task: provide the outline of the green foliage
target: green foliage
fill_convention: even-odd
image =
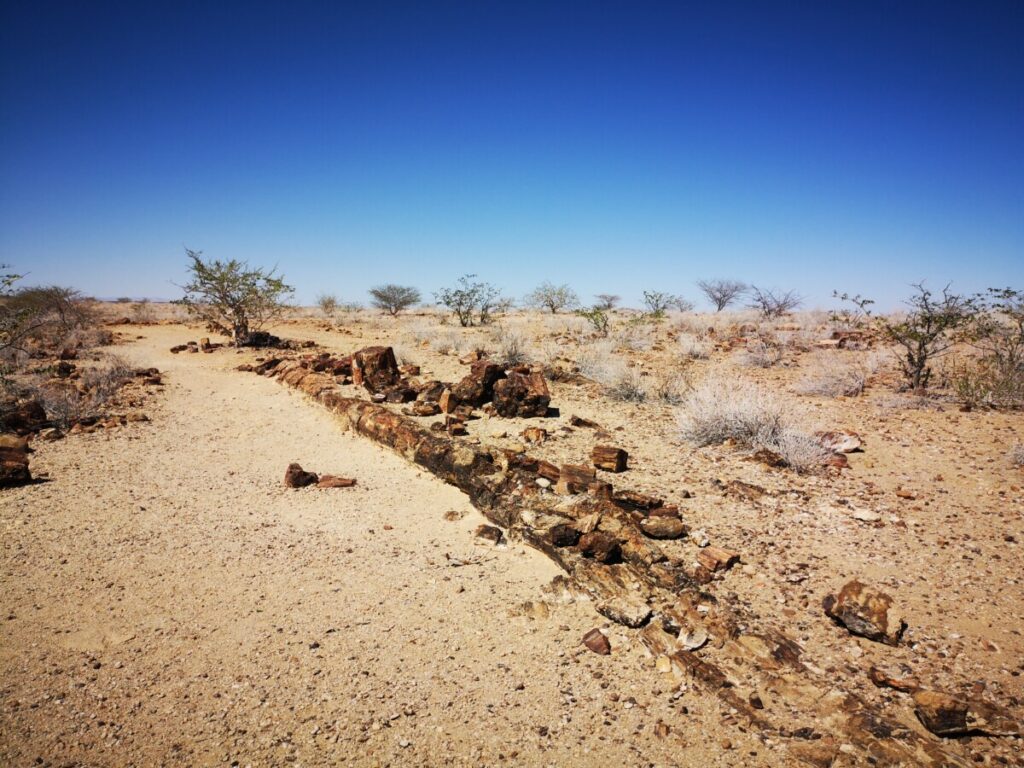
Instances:
[[[875,302],[858,294],[854,295],[833,291],[833,297],[852,306],[848,307],[841,307],[830,312],[829,319],[833,324],[844,330],[860,330],[869,322],[872,313],[870,307]]]
[[[467,274],[460,278],[454,287],[441,289],[434,294],[437,301],[451,311],[458,319],[462,327],[472,326],[476,323],[486,324],[491,321],[492,315],[501,300],[500,291],[489,283],[472,281],[477,275]]]
[[[420,292],[414,287],[386,284],[372,288],[369,292],[371,296],[371,304],[394,317],[404,310],[414,305],[420,301]]]
[[[607,311],[601,305],[595,305],[588,309],[580,309],[576,311],[577,315],[586,319],[596,334],[601,337],[607,337],[609,331],[610,319]]]
[[[663,318],[668,309],[674,308],[682,312],[693,310],[693,304],[681,296],[659,291],[644,291],[643,293],[645,307],[647,308],[650,319],[659,320]]]
[[[276,272],[276,268],[269,271],[251,267],[247,263],[234,259],[224,262],[217,260],[203,261],[202,252],[186,249],[191,279],[182,287],[185,292],[181,302],[191,314],[203,320],[210,330],[231,337],[237,346],[246,344],[254,332],[261,330],[265,324],[281,316],[293,291]]]

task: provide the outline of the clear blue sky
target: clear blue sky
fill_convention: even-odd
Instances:
[[[582,296],[613,291],[636,303],[643,288],[655,287],[695,297],[694,279],[721,275],[800,291],[812,305],[827,305],[833,287],[864,293],[890,305],[919,278],[967,291],[994,285],[1024,286],[1024,1],[1001,2],[699,3],[237,3],[4,3],[0,23],[0,260],[32,273],[29,282],[71,284],[93,295],[174,297],[184,276],[183,246],[281,268],[307,303],[321,290],[362,301],[367,287],[384,281],[415,285],[426,294],[473,271],[518,298],[543,279],[570,282]]]

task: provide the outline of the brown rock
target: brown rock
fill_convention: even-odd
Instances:
[[[578,543],[578,548],[583,555],[605,564],[614,562],[619,558],[621,551],[618,540],[609,534],[599,531],[592,531],[581,536]]]
[[[699,564],[712,573],[714,572],[727,570],[739,560],[739,554],[716,546],[708,546],[700,550],[697,555],[697,559]]]
[[[497,415],[508,418],[544,417],[547,413],[550,401],[550,392],[542,373],[537,372],[526,374],[513,372],[507,377],[495,383],[493,391],[493,403]]]
[[[459,363],[468,365],[483,360],[486,356],[485,350],[477,348],[468,353],[465,354],[459,358]]]
[[[560,467],[556,488],[556,492],[565,495],[575,494],[585,492],[589,486],[596,478],[596,473],[593,468],[581,465],[565,464]]]
[[[961,699],[941,692],[924,690],[918,690],[913,695],[916,716],[928,730],[939,736],[960,736],[972,734],[995,736],[1021,736],[1021,726],[1008,711],[982,701]]]
[[[600,655],[608,655],[612,652],[609,640],[599,628],[594,628],[586,633],[582,639],[582,644],[587,647],[591,651]]]
[[[304,487],[318,482],[318,476],[314,473],[304,471],[298,463],[292,463],[287,468],[284,480],[286,486],[293,488],[297,488]]]
[[[473,363],[469,373],[459,382],[452,387],[451,393],[457,404],[464,404],[473,407],[480,407],[486,402],[492,399],[495,383],[506,376],[502,366],[488,360],[484,359]]]
[[[392,347],[375,346],[365,348],[355,353],[352,360],[352,376],[354,384],[363,386],[372,393],[381,392],[399,383],[400,375]]]
[[[521,435],[526,442],[540,444],[544,443],[548,435],[547,430],[541,427],[528,427],[522,431]]]
[[[577,415],[572,415],[570,418],[570,424],[575,427],[599,429],[600,425],[596,422],[583,418]]]
[[[549,529],[548,534],[549,541],[556,547],[564,547],[575,546],[578,542],[581,535],[579,530],[572,526],[567,524],[558,524]]]
[[[818,439],[822,446],[834,453],[838,453],[843,454],[862,451],[863,447],[863,441],[859,434],[851,431],[842,430],[817,433]]]
[[[494,544],[500,544],[504,539],[504,535],[501,529],[495,526],[485,524],[481,524],[476,529],[474,535],[478,538],[492,542]]]
[[[823,602],[823,607],[827,615],[854,634],[892,645],[897,645],[906,626],[905,622],[892,607],[892,598],[886,594],[864,585],[857,580],[853,580],[845,585],[837,595],[828,595]]]
[[[437,402],[425,401],[421,401],[413,403],[411,410],[412,414],[416,416],[433,416],[441,413],[441,407]]]
[[[9,403],[0,404],[0,430],[7,432],[12,432],[18,435],[26,435],[37,431],[46,426],[48,422],[44,406],[37,400],[28,400],[18,403]]]
[[[919,684],[912,678],[907,678],[897,677],[892,674],[873,666],[869,671],[869,677],[874,684],[879,687],[886,687],[905,692],[914,692],[920,688]]]
[[[592,462],[596,468],[615,473],[623,472],[627,469],[628,453],[623,449],[610,446],[597,445],[593,448],[591,456]]]
[[[549,462],[540,459],[537,463],[537,474],[553,482],[558,482],[560,475],[560,471],[557,466]]]
[[[16,435],[17,434],[0,434],[0,487],[12,487],[29,483],[32,479],[29,468],[28,447],[27,438]]]
[[[448,414],[453,413],[457,405],[457,401],[454,397],[450,388],[445,388],[442,392],[439,397],[438,403],[442,413]]]
[[[669,516],[654,516],[645,518],[640,521],[640,527],[646,536],[657,539],[678,539],[686,534],[687,528],[680,518]]]
[[[348,478],[326,474],[319,477],[316,484],[318,488],[348,488],[356,485],[356,480],[353,478]]]

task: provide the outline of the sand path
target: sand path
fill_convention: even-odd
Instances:
[[[38,445],[32,469],[53,479],[0,495],[3,548],[2,573],[0,764],[113,765],[528,764],[720,765],[771,763],[761,744],[732,731],[733,751],[719,750],[711,712],[692,700],[686,717],[670,680],[660,684],[638,647],[613,630],[614,656],[598,657],[577,645],[583,632],[602,622],[587,604],[552,605],[548,617],[513,615],[508,608],[545,597],[540,588],[559,572],[544,556],[515,544],[503,550],[474,540],[471,533],[483,520],[462,494],[366,440],[342,432],[331,415],[274,382],[233,372],[234,353],[171,356],[166,349],[190,334],[179,327],[152,327],[136,343],[116,349],[135,363],[164,370],[167,384],[147,409],[152,422]],[[358,478],[353,489],[286,489],[281,476],[291,460],[311,470]],[[669,738],[655,738],[653,724],[662,719],[674,725]],[[445,556],[485,559],[479,564],[452,568]],[[453,523],[444,518],[450,509],[465,515]]]

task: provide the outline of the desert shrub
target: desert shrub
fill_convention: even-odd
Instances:
[[[607,337],[609,330],[610,319],[607,311],[596,305],[589,309],[583,309],[577,310],[576,314],[585,319],[596,334],[601,337]]]
[[[594,306],[597,308],[607,312],[615,308],[616,305],[621,301],[621,297],[619,295],[611,294],[598,294],[593,297],[597,300]]]
[[[873,354],[851,360],[848,356],[840,357],[833,353],[823,352],[813,356],[808,365],[808,370],[796,386],[796,391],[802,394],[830,397],[854,397],[862,394],[871,376],[877,372],[880,362],[877,355]]]
[[[332,318],[338,310],[339,302],[335,295],[325,293],[317,296],[316,301],[316,305],[325,317]]]
[[[783,358],[782,347],[776,343],[757,339],[748,343],[740,357],[742,364],[752,367],[769,368],[779,363]]]
[[[706,379],[691,390],[684,400],[680,426],[683,436],[689,441],[701,446],[717,444],[730,440],[749,447],[772,441],[788,425],[791,410],[781,399],[764,389],[746,381],[734,379]]]
[[[614,357],[613,352],[614,345],[610,342],[602,342],[583,346],[576,355],[576,365],[582,375],[598,382],[600,376],[611,366]]]
[[[433,351],[446,355],[453,354],[461,354],[466,346],[466,340],[461,334],[454,330],[450,330],[446,332],[433,335],[430,339],[430,346]]]
[[[509,366],[519,365],[530,361],[527,352],[527,341],[521,333],[506,327],[497,327],[493,336],[494,342],[498,359]]]
[[[776,454],[792,469],[798,472],[809,472],[822,467],[830,455],[829,451],[823,447],[820,441],[812,435],[790,427],[785,427],[776,432],[774,436],[768,439],[758,441],[755,447],[769,450]]]
[[[716,312],[720,312],[728,306],[738,300],[747,290],[747,285],[739,281],[720,279],[698,281],[697,286],[707,299],[715,306]]]
[[[748,290],[749,300],[748,306],[759,311],[764,318],[776,318],[781,317],[798,308],[803,302],[803,298],[794,291],[783,292],[778,290],[761,288],[751,285]]]
[[[472,326],[477,323],[488,324],[496,308],[500,306],[501,299],[499,290],[489,283],[473,281],[475,274],[467,274],[460,278],[454,287],[441,289],[434,294],[438,302],[450,310],[457,318],[463,327]]]
[[[37,400],[41,403],[50,421],[59,428],[66,429],[83,419],[100,416],[107,405],[112,401],[123,386],[133,378],[133,368],[120,357],[108,354],[103,356],[96,366],[83,369],[77,387],[75,382],[65,380],[45,379],[34,379],[25,383],[22,394]]]
[[[1012,464],[1017,467],[1024,467],[1024,444],[1017,444],[1010,450],[1010,459]]]
[[[640,370],[630,366],[620,359],[614,359],[597,373],[597,380],[603,387],[606,395],[612,399],[624,402],[640,403],[646,400],[648,394]]]
[[[534,345],[530,354],[530,357],[545,367],[554,366],[559,360],[563,358],[565,350],[562,346],[551,340],[543,340],[538,344]]]
[[[580,303],[577,295],[568,284],[555,285],[549,281],[545,281],[532,292],[525,297],[524,301],[527,306],[549,310],[551,314],[556,314],[561,311],[576,308]]]
[[[420,301],[420,293],[415,287],[390,284],[385,284],[370,289],[371,305],[394,317]]]
[[[252,334],[262,329],[264,325],[282,316],[288,307],[287,300],[293,293],[293,289],[284,283],[283,278],[276,274],[276,268],[269,271],[251,267],[247,263],[233,259],[224,263],[218,260],[203,261],[201,252],[185,249],[189,263],[190,280],[182,288],[186,293],[180,301],[191,313],[206,323],[209,330],[231,337],[236,344],[243,345],[248,342]]]
[[[653,327],[641,320],[631,321],[619,326],[612,334],[612,338],[617,348],[629,351],[646,351],[653,345]]]
[[[684,334],[678,337],[678,343],[681,354],[686,358],[694,360],[701,360],[709,358],[713,348],[711,343],[705,339],[692,334]]]
[[[147,299],[142,299],[132,305],[132,313],[131,318],[134,323],[141,324],[150,324],[155,322],[156,315],[153,309],[151,302]]]
[[[670,371],[656,376],[650,388],[653,398],[667,405],[681,405],[692,386],[688,377],[680,371]]]

